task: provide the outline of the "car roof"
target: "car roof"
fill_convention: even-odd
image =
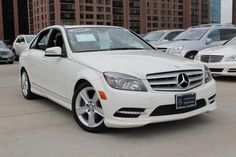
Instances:
[[[154,32],[166,32],[164,33],[169,32],[180,31],[184,31],[184,29],[173,29],[169,30],[161,30],[151,31]]]
[[[95,28],[99,27],[100,28],[124,28],[122,27],[115,26],[101,25],[64,25],[64,27],[69,29],[70,28],[85,28],[90,27]]]
[[[236,29],[236,26],[232,24],[201,24],[203,25],[194,26],[187,28],[190,29],[210,29],[208,30],[217,29]]]
[[[87,27],[94,28],[120,28],[125,29],[125,28],[117,26],[113,26],[103,25],[55,25],[47,27],[44,29],[57,28],[64,28],[68,29],[75,28],[89,28]]]

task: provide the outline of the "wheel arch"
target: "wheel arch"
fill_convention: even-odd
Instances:
[[[80,78],[76,83],[74,87],[74,91],[73,89],[74,93],[75,91],[78,87],[80,84],[85,83],[89,83],[92,87],[92,85],[88,80],[84,78]]]
[[[196,54],[200,51],[194,50],[190,51],[188,51],[185,55],[184,57],[188,56],[190,53],[195,53]]]
[[[25,68],[26,67],[21,67],[20,72],[20,76],[23,72],[23,71],[27,72]]]

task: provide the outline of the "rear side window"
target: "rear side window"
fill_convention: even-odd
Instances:
[[[216,29],[218,30],[213,30],[208,36],[208,38],[212,40],[213,42],[218,41],[220,41],[221,40],[220,35],[220,30]]]
[[[18,43],[25,42],[24,38],[21,36],[19,36],[16,42]]]
[[[177,32],[172,32],[167,35],[164,39],[170,41],[172,41],[175,37],[181,33],[183,32],[181,31],[175,31]]]
[[[221,40],[228,40],[236,36],[236,29],[221,29],[220,32]]]

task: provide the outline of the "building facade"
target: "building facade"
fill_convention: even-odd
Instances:
[[[0,12],[0,39],[10,40],[12,41],[15,36],[19,34],[36,34],[45,27],[56,24],[69,25],[79,24],[80,25],[112,25],[125,27],[131,29],[137,33],[144,34],[150,31],[164,29],[185,28],[196,25],[208,23],[210,22],[210,0],[0,0],[0,7],[3,9]]]
[[[43,28],[50,25],[57,24],[71,25],[76,24],[84,25],[85,24],[108,25],[122,26],[130,29],[138,33],[142,33],[143,34],[153,30],[180,28],[188,28],[186,27],[202,24],[209,23],[210,13],[210,0],[28,0],[29,15],[29,29],[30,33],[37,33]]]
[[[17,35],[22,34],[28,34],[29,30],[28,25],[28,14],[27,9],[28,11],[27,4],[27,0],[0,0],[0,40],[3,40],[7,42],[8,43],[12,43]]]
[[[210,3],[210,22],[213,23],[221,23],[221,0],[211,0]]]

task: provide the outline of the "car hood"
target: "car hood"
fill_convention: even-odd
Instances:
[[[179,40],[177,41],[171,41],[166,43],[160,44],[156,47],[159,48],[173,48],[179,46],[184,46],[184,48],[188,47],[192,47],[198,45],[197,43],[201,42],[199,41],[201,40]]]
[[[116,72],[120,73],[127,74],[138,77],[141,79],[145,79],[147,74],[152,73],[157,73],[162,72],[179,70],[196,69],[203,69],[202,65],[196,62],[186,59],[178,57],[172,56],[174,55],[163,54],[157,51],[153,50],[126,50],[124,51],[111,51],[83,53],[73,53],[72,60],[101,72]]]
[[[7,48],[0,48],[0,51],[10,52],[11,51]]]
[[[211,48],[206,49],[199,52],[200,55],[222,55],[227,56],[236,55],[236,45],[221,45],[223,46],[219,46]]]

